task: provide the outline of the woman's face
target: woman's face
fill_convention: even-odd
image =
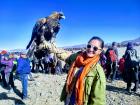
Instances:
[[[102,52],[101,43],[99,40],[95,39],[91,41],[90,41],[87,46],[86,51],[86,53],[88,57],[92,57],[96,55],[98,55]]]

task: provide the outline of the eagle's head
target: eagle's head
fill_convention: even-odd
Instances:
[[[48,17],[50,17],[54,19],[60,19],[58,20],[62,19],[65,19],[64,13],[62,12],[54,12]]]

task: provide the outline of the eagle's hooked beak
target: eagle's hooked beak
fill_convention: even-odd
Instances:
[[[62,20],[63,19],[67,18],[65,16],[61,16]]]

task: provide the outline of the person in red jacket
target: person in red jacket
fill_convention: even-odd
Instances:
[[[122,74],[124,71],[125,67],[124,62],[125,64],[124,54],[121,59],[120,59],[118,63],[119,67],[118,68],[120,73]]]

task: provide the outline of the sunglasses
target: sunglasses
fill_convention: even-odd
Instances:
[[[90,45],[89,43],[87,46],[87,48],[93,48],[94,51],[101,50],[103,50],[98,48],[98,47]]]

